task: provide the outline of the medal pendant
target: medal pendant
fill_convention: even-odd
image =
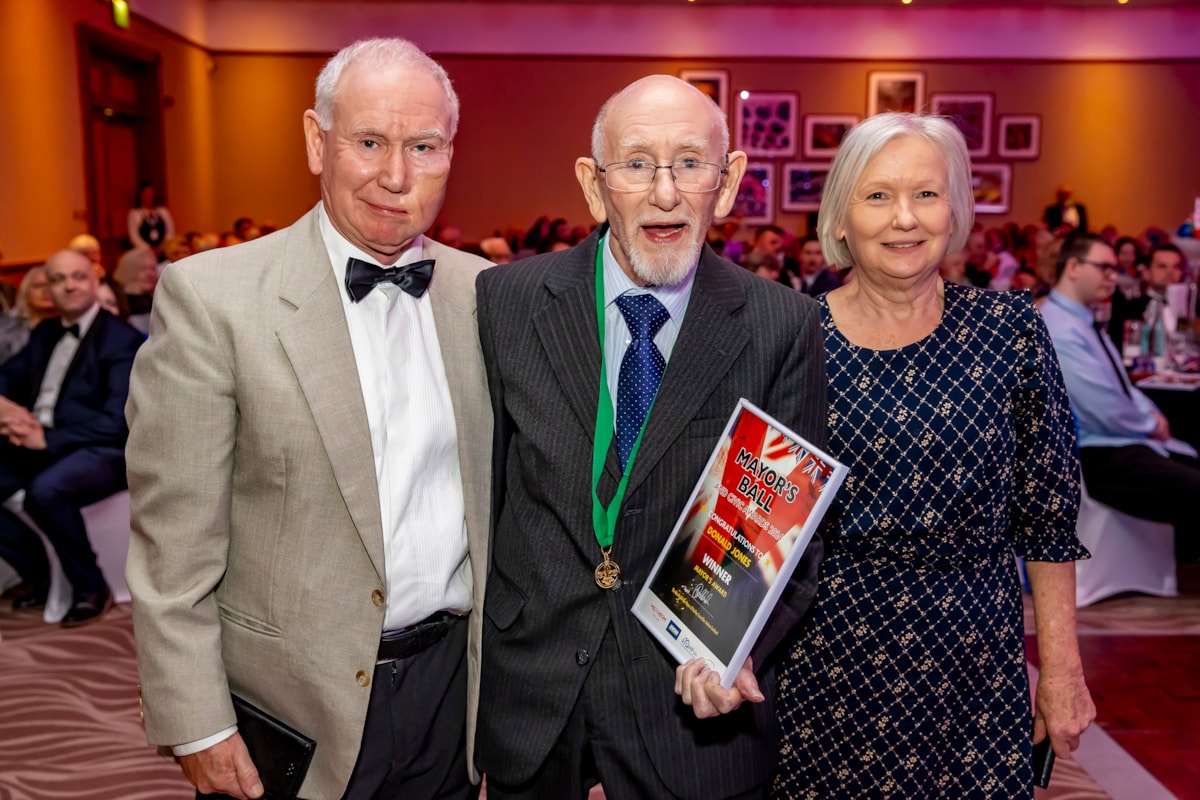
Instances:
[[[620,569],[618,565],[615,561],[610,560],[606,552],[604,555],[604,561],[597,566],[594,573],[595,581],[598,587],[607,590],[612,589],[620,584]]]

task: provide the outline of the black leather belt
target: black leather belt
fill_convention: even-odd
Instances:
[[[432,615],[421,622],[396,631],[386,632],[381,638],[377,655],[377,663],[387,662],[410,657],[423,651],[445,638],[452,622],[464,619],[443,610]]]

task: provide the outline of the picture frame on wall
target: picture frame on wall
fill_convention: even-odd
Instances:
[[[836,153],[844,137],[853,126],[859,122],[859,117],[855,115],[811,115],[804,116],[803,157],[813,159],[832,158]]]
[[[998,125],[997,148],[997,156],[1001,158],[1022,159],[1037,159],[1040,154],[1040,116],[1035,114],[1023,115],[1000,115]]]
[[[742,91],[738,94],[734,124],[736,135],[736,149],[744,151],[750,157],[792,157],[796,155],[798,95],[793,92]]]
[[[883,112],[894,111],[918,113],[923,109],[925,92],[925,73],[918,71],[879,71],[868,73],[867,117]]]
[[[781,210],[789,212],[806,212],[819,210],[822,195],[831,165],[829,162],[794,162],[784,164],[781,194]]]
[[[991,157],[991,135],[993,116],[993,96],[989,93],[935,93],[931,96],[930,113],[950,118],[962,132],[967,143],[968,153],[973,157]]]
[[[749,162],[736,195],[734,205],[728,217],[739,219],[743,225],[751,226],[772,224],[774,220],[775,165],[768,162]]]
[[[726,116],[729,111],[729,72],[725,70],[681,70],[678,77],[695,87],[715,102]]]
[[[1012,165],[1004,163],[977,163],[972,165],[972,186],[975,199],[975,209],[977,213],[1009,213],[1011,205],[1011,191]]]

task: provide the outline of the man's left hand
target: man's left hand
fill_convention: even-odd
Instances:
[[[733,712],[745,701],[760,703],[765,699],[759,688],[753,669],[752,659],[748,658],[730,689],[721,688],[719,673],[710,667],[704,659],[696,658],[678,667],[676,673],[675,691],[687,706],[691,706],[697,718],[704,719]]]
[[[7,437],[12,445],[33,450],[46,450],[45,429],[37,418],[23,408],[24,416],[14,416],[0,424],[0,433]]]

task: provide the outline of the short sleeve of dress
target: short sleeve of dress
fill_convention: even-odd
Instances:
[[[1048,331],[1026,292],[1014,292],[1003,295],[1016,317],[1016,356],[1018,360],[1018,377],[1013,405],[1016,448],[1010,514],[1011,524],[1009,535],[1014,551],[1028,560],[1058,562],[1086,559],[1091,556],[1078,540],[1076,526],[1080,495],[1080,469],[1074,424],[1060,368]]]

